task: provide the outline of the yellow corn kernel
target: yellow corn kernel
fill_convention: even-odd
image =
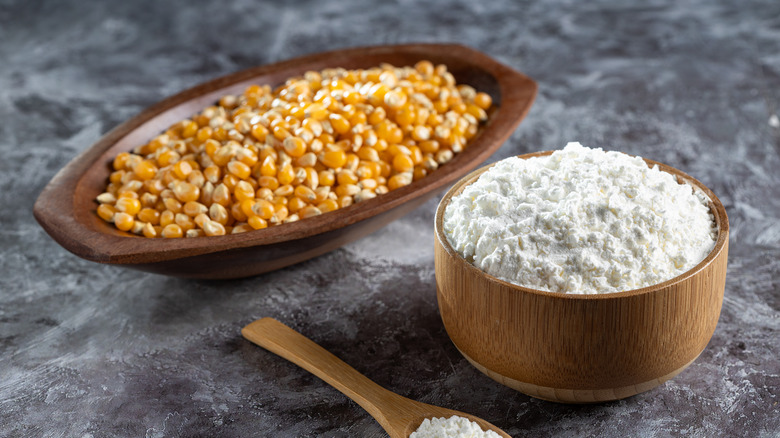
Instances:
[[[221,172],[219,166],[213,164],[208,166],[203,170],[203,174],[206,179],[213,184],[217,184],[220,180]]]
[[[381,122],[386,119],[386,112],[383,107],[375,107],[368,116],[368,123],[372,125],[377,125]]]
[[[245,222],[248,218],[244,213],[241,208],[241,204],[239,203],[235,203],[230,206],[230,213],[233,218],[237,221],[241,222]]]
[[[157,230],[155,228],[151,223],[146,223],[143,228],[142,231],[143,236],[149,238],[154,238],[158,236]]]
[[[227,225],[229,218],[229,214],[225,207],[219,204],[215,203],[209,207],[209,218],[212,220],[222,224],[223,225]]]
[[[269,222],[273,224],[279,224],[281,223],[288,217],[289,213],[288,209],[284,206],[279,206],[281,207],[277,208],[274,214],[270,219]]]
[[[115,204],[115,208],[119,211],[127,214],[132,216],[138,213],[141,209],[141,205],[140,200],[129,197],[120,197]]]
[[[349,195],[343,195],[345,196],[340,196],[338,199],[338,203],[340,208],[345,208],[351,206],[354,202],[353,197]]]
[[[271,218],[274,214],[276,209],[273,203],[265,199],[261,199],[254,203],[252,209],[253,215],[261,218],[267,220]]]
[[[183,213],[191,217],[194,217],[200,214],[207,213],[208,209],[205,205],[195,201],[188,201],[183,205],[182,210]]]
[[[215,187],[214,192],[212,196],[212,201],[225,207],[228,207],[230,204],[231,196],[230,191],[225,184],[221,183]]]
[[[489,109],[492,104],[492,100],[491,96],[486,93],[482,92],[477,92],[474,98],[474,103],[482,109],[485,110]]]
[[[399,126],[404,127],[411,125],[416,119],[416,114],[412,106],[408,105],[400,109],[395,117],[395,121]]]
[[[306,153],[306,143],[299,137],[292,136],[285,138],[282,144],[285,152],[291,157],[296,158],[300,157]]]
[[[324,213],[336,210],[340,207],[337,201],[332,199],[327,199],[317,205],[317,208],[323,213]]]
[[[135,221],[132,215],[120,211],[114,214],[113,221],[114,225],[120,230],[124,231],[128,231],[132,229]]]
[[[347,153],[346,156],[346,161],[343,167],[348,170],[355,172],[357,169],[360,163],[360,159],[356,154],[352,153]]]
[[[249,177],[251,173],[251,168],[246,164],[240,161],[232,160],[227,165],[227,170],[238,178],[243,180]]]
[[[278,125],[274,126],[272,130],[273,135],[277,140],[282,141],[287,138],[291,136],[291,134],[288,129],[287,130],[284,126]]]
[[[275,190],[280,186],[279,182],[277,178],[272,176],[263,176],[258,179],[258,185],[263,188],[266,188],[270,190]]]
[[[195,224],[193,218],[183,213],[177,213],[174,218],[174,222],[181,227],[181,229],[185,231],[195,228]]]
[[[332,186],[335,182],[335,173],[331,170],[323,170],[318,173],[319,185],[322,186]]]
[[[386,92],[383,98],[384,103],[388,108],[393,109],[397,109],[402,107],[407,101],[407,97],[405,93],[393,90]]]
[[[137,217],[140,221],[148,223],[152,225],[158,225],[160,221],[160,217],[161,213],[157,210],[153,208],[143,208],[137,213]]]
[[[126,152],[122,152],[115,157],[113,161],[113,169],[116,171],[123,170],[127,164],[131,153]]]
[[[151,160],[143,160],[134,167],[134,173],[142,180],[148,180],[153,178],[156,174],[158,169]]]
[[[321,209],[320,211],[317,207],[311,206],[306,206],[299,211],[298,214],[300,218],[306,218],[311,217],[322,214]]]
[[[379,161],[379,155],[376,149],[369,147],[364,146],[357,151],[357,155],[360,159],[368,161]]]
[[[269,200],[273,198],[273,191],[266,187],[261,187],[256,191],[255,198]]]
[[[335,192],[338,197],[344,196],[353,196],[358,193],[359,193],[361,189],[357,185],[353,184],[347,184],[345,185],[340,185],[336,187]]]
[[[374,161],[370,162],[365,162],[361,163],[361,167],[365,167],[369,169],[371,172],[371,176],[369,177],[377,177],[382,175],[382,166],[380,162],[378,161]],[[368,177],[370,176],[366,176],[364,177]]]
[[[247,223],[250,227],[256,230],[267,228],[268,225],[266,220],[263,219],[258,216],[253,216],[248,218]]]
[[[317,162],[317,155],[313,152],[307,152],[301,156],[296,160],[296,165],[306,168],[315,166]]]
[[[354,127],[354,126],[363,124],[367,123],[367,116],[364,112],[360,111],[357,111],[348,118],[348,123],[349,121],[350,126]]]
[[[375,175],[374,174],[372,169],[373,168],[366,165],[360,165],[355,173],[357,177],[361,179],[370,178]]]
[[[431,154],[435,153],[439,150],[440,146],[439,142],[435,140],[429,140],[418,143],[421,152],[426,153],[431,153]]]
[[[407,154],[399,153],[393,157],[393,169],[397,172],[407,172],[412,170],[414,166],[414,163],[411,157]]]
[[[233,191],[240,180],[239,178],[232,174],[229,173],[223,178],[222,183],[231,191]]]
[[[295,213],[297,212],[304,207],[308,205],[308,203],[302,199],[296,196],[295,196],[289,200],[287,206],[288,209],[290,213]]]
[[[405,172],[403,173],[399,173],[391,177],[388,181],[387,186],[390,191],[395,190],[399,188],[410,184],[413,179],[413,175],[409,172]]]
[[[434,75],[434,65],[430,61],[426,60],[421,60],[414,65],[415,69],[425,77]]]
[[[185,203],[191,201],[195,201],[199,199],[200,193],[200,189],[197,187],[187,182],[181,181],[175,183],[172,189],[176,198],[180,201]]]
[[[333,130],[339,134],[346,134],[350,130],[351,126],[348,120],[339,114],[331,114],[327,117],[333,129]]]
[[[114,218],[114,214],[118,212],[114,207],[108,204],[101,204],[97,209],[97,213],[100,218],[107,222],[113,222]]]
[[[279,182],[279,184],[283,186],[292,183],[295,178],[295,174],[294,169],[290,163],[285,163],[279,170],[277,174],[277,178]]]
[[[253,199],[255,194],[255,190],[249,182],[241,180],[237,183],[233,193],[234,196],[237,201],[242,202],[249,199]]]
[[[417,146],[410,146],[409,149],[410,153],[409,156],[412,160],[415,166],[421,164],[423,161],[423,156],[421,148]]]
[[[211,220],[209,216],[208,215],[204,213],[200,213],[193,218],[193,222],[194,222],[196,226],[202,229],[204,224],[205,223]]]
[[[366,189],[362,189],[361,191],[354,196],[354,201],[357,202],[362,202],[371,199],[375,198],[377,196],[372,190]]]
[[[376,180],[372,178],[365,178],[360,181],[357,185],[362,189],[366,189],[373,190],[378,186],[378,184]]]
[[[211,183],[211,181],[207,181],[200,190],[200,203],[204,205],[211,205],[214,201],[214,184]]]
[[[411,135],[415,141],[425,141],[430,139],[431,135],[431,129],[426,126],[418,125],[413,128]]]
[[[346,162],[347,158],[346,153],[342,150],[329,150],[323,153],[320,157],[320,162],[329,168],[333,169],[337,169],[342,167]]]
[[[182,229],[179,225],[175,224],[168,224],[162,229],[161,236],[164,238],[179,238],[183,237],[184,233]]]
[[[294,190],[295,196],[307,202],[312,202],[316,200],[316,195],[314,191],[310,188],[304,185],[298,185]]]
[[[269,133],[267,128],[261,124],[257,123],[257,124],[252,125],[250,132],[255,139],[261,142],[264,142]]]
[[[240,209],[243,214],[248,218],[254,215],[253,208],[255,204],[256,203],[254,199],[245,199],[240,202]]]
[[[169,210],[165,210],[161,213],[160,218],[160,220],[159,225],[163,227],[164,227],[175,222],[175,213]]]
[[[211,220],[204,222],[203,227],[202,226],[203,231],[206,236],[222,236],[226,234],[226,230],[223,225],[217,222]]]
[[[173,166],[173,170],[176,176],[180,179],[185,179],[193,169],[191,165],[188,161],[184,160],[180,160],[175,164]]]
[[[314,190],[316,197],[316,202],[319,203],[329,198],[331,191],[331,187],[329,186],[321,186]]]
[[[195,136],[195,137],[198,142],[199,143],[203,143],[210,139],[212,135],[212,128],[208,126],[206,126],[199,129],[198,130]]]

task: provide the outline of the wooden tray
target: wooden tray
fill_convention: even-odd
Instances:
[[[412,44],[406,45],[353,48],[310,55],[269,65],[252,68],[212,80],[165,99],[115,128],[65,166],[42,191],[34,206],[33,215],[47,233],[66,249],[87,260],[118,265],[173,276],[216,279],[246,277],[285,267],[325,253],[364,236],[409,212],[480,164],[499,148],[529,111],[537,91],[537,84],[526,76],[477,51],[460,45],[444,44]],[[104,190],[111,170],[110,163],[117,154],[143,144],[175,122],[190,117],[226,94],[242,92],[250,83],[278,85],[288,78],[312,70],[321,70],[328,67],[363,68],[389,63],[398,66],[412,65],[421,59],[446,64],[458,82],[468,84],[491,95],[495,106],[488,120],[462,153],[430,175],[407,186],[350,207],[296,222],[235,235],[176,239],[148,239],[120,231],[97,216],[95,197]]]

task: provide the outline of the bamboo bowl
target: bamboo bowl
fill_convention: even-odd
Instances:
[[[438,304],[444,325],[452,341],[465,358],[480,371],[498,382],[536,398],[564,403],[591,403],[622,399],[651,389],[674,377],[692,363],[706,347],[715,329],[722,305],[726,274],[729,226],[725,209],[714,193],[692,177],[671,167],[646,159],[648,165],[658,164],[660,169],[676,176],[679,182],[689,184],[709,197],[718,232],[714,248],[706,258],[691,270],[660,284],[625,292],[591,295],[576,295],[548,292],[517,286],[488,275],[468,262],[451,247],[443,231],[443,214],[451,198],[477,179],[489,166],[474,171],[455,184],[444,196],[438,207],[435,219],[435,268]],[[550,154],[550,151],[519,156],[523,158]]]
[[[173,276],[209,279],[248,277],[288,266],[325,253],[364,236],[409,212],[478,166],[502,145],[529,111],[538,87],[532,79],[476,50],[456,44],[409,44],[351,48],[309,55],[269,65],[252,68],[206,82],[161,101],[108,133],[72,161],[53,178],[37,199],[33,212],[36,219],[50,236],[67,250],[87,260]],[[201,110],[226,94],[241,92],[251,83],[275,85],[307,71],[332,67],[365,68],[388,62],[397,66],[411,65],[423,59],[445,64],[459,83],[466,83],[491,95],[495,105],[489,112],[488,119],[463,152],[428,176],[384,195],[332,212],[280,226],[233,235],[184,239],[148,239],[120,231],[97,216],[95,198],[104,191],[111,170],[110,163],[117,154],[144,143],[172,124]]]

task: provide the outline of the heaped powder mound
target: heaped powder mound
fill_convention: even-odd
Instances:
[[[708,207],[708,198],[687,184],[679,184],[673,175],[648,166],[642,159],[618,152],[587,148],[577,143],[569,143],[564,149],[547,156],[524,159],[513,157],[498,162],[451,200],[444,213],[443,228],[450,243],[457,252],[484,272],[517,285],[554,292],[590,294],[617,292],[645,287],[666,281],[696,266],[714,247],[716,236],[714,219]]]
[[[466,418],[458,416],[452,416],[448,418],[437,418],[425,419],[418,429],[411,434],[409,438],[500,438],[500,435],[493,431],[483,431],[478,424]]]

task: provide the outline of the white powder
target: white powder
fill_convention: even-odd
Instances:
[[[448,418],[439,418],[425,419],[415,432],[411,433],[409,438],[501,438],[499,434],[491,430],[487,431],[483,431],[477,423],[473,422],[466,418],[458,416],[452,416]]]
[[[480,269],[503,280],[519,285],[548,291],[589,294],[632,290],[666,281],[694,267],[713,249],[715,240],[714,221],[705,196],[686,184],[679,184],[673,175],[648,166],[641,158],[584,147],[577,143],[569,143],[564,149],[549,156],[521,159],[514,157],[498,162],[451,200],[444,213],[443,229],[453,248]]]

